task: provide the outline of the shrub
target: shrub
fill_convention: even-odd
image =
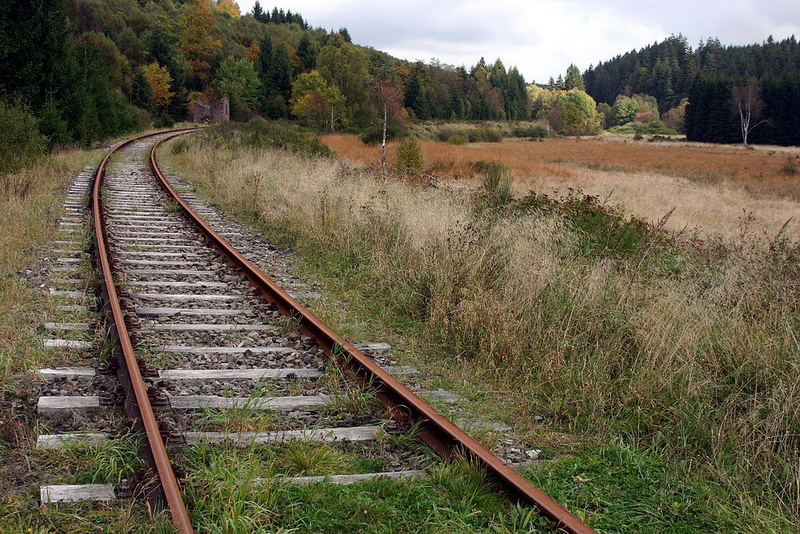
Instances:
[[[539,138],[543,138],[549,136],[549,130],[544,126],[540,125],[537,125],[526,128],[515,128],[512,132],[515,137]]]
[[[153,124],[155,128],[173,128],[175,121],[171,116],[167,114],[163,114],[156,117]]]
[[[397,148],[396,157],[397,166],[405,172],[417,172],[423,170],[424,166],[424,160],[422,152],[418,142],[413,136],[407,136],[401,140]]]
[[[309,156],[326,156],[331,154],[330,148],[321,143],[314,132],[303,132],[295,125],[286,122],[269,120],[257,116],[244,124],[233,122],[224,123],[204,130],[203,135],[217,147],[279,148]]]
[[[503,137],[502,131],[494,128],[480,128],[478,129],[471,129],[465,131],[470,142],[500,142]]]
[[[447,138],[447,142],[454,145],[464,145],[469,143],[469,138],[465,135],[461,134],[457,134],[453,133]]]
[[[367,145],[374,145],[382,143],[383,134],[383,130],[381,126],[374,126],[366,129],[361,133],[360,138],[363,143]],[[387,141],[401,137],[405,134],[403,130],[395,126],[387,126]]]
[[[29,165],[35,161],[44,153],[46,145],[46,139],[38,130],[38,121],[26,106],[20,103],[0,102],[0,176]]]

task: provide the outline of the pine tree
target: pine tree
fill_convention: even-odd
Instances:
[[[347,28],[343,27],[339,29],[338,33],[344,38],[345,42],[349,43],[353,43],[349,32]]]
[[[307,34],[304,34],[299,43],[296,53],[300,60],[302,72],[307,72],[314,69],[316,59],[316,53],[310,39]]]
[[[577,89],[585,92],[585,85],[584,80],[577,66],[571,64],[568,68],[566,73],[566,77],[564,81],[564,89],[566,90]]]
[[[263,23],[267,21],[263,18],[265,18],[265,14],[260,4],[259,0],[256,0],[251,13],[256,20]]]
[[[410,80],[406,89],[404,101],[404,106],[413,111],[415,118],[424,120],[430,118],[429,105],[422,82],[419,75],[415,75]]]

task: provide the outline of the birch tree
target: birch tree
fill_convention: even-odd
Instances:
[[[738,114],[743,146],[748,146],[748,135],[758,126],[768,122],[768,119],[759,120],[763,111],[764,104],[761,98],[759,84],[755,78],[751,77],[745,85],[732,87],[731,98],[734,112]]]

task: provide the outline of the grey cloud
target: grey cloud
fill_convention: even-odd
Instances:
[[[356,42],[393,53],[407,59],[429,59],[435,56],[445,63],[473,65],[481,55],[491,61],[499,56],[507,66],[517,65],[526,77],[541,80],[563,71],[569,63],[575,63],[581,68],[660,40],[671,33],[683,33],[694,47],[702,37],[718,36],[724,44],[740,44],[763,41],[771,33],[778,39],[800,31],[800,3],[796,0],[759,1],[753,0],[678,0],[650,5],[639,0],[621,0],[602,2],[583,0],[481,0],[428,2],[420,0],[389,2],[297,0],[278,5],[301,13],[312,25],[332,29],[347,26]],[[238,0],[243,11],[250,10],[255,0]],[[271,8],[274,3],[262,0],[262,6]]]

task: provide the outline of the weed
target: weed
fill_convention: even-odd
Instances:
[[[513,196],[510,173],[504,165],[498,162],[482,162],[475,162],[475,169],[484,176],[482,182],[483,192],[487,202],[490,207],[498,207],[503,206],[509,203]]]
[[[686,476],[701,469],[706,483],[726,495],[715,502],[721,516],[757,517],[759,527],[770,524],[766,516],[795,516],[798,491],[796,411],[800,398],[795,384],[799,293],[796,242],[784,234],[768,241],[746,230],[734,241],[686,242],[660,225],[633,219],[579,192],[557,199],[537,195],[514,202],[487,221],[470,196],[445,190],[423,189],[398,181],[376,183],[369,175],[344,171],[337,161],[296,157],[282,152],[236,151],[236,165],[201,144],[183,155],[200,192],[235,210],[241,209],[242,176],[266,167],[279,170],[263,176],[260,193],[264,205],[247,216],[260,219],[259,227],[293,245],[310,269],[326,278],[345,300],[375,314],[370,319],[408,336],[426,351],[419,361],[437,374],[457,374],[462,367],[464,384],[509,407],[506,420],[515,419],[519,431],[540,432],[532,414],[543,415],[551,432],[593,435],[608,442],[622,437],[637,450],[661,450],[669,469]],[[750,514],[751,503],[733,497],[740,487],[770,513]],[[307,191],[317,191],[325,210],[307,202]],[[626,514],[641,513],[636,503],[626,500],[622,523]],[[644,512],[667,519],[657,501]],[[638,144],[644,150],[672,151],[678,148]],[[560,140],[547,139],[542,148],[558,150]],[[631,149],[604,142],[609,152]],[[569,139],[573,150],[589,145]],[[667,478],[651,479],[663,489]],[[610,484],[603,491],[613,493],[618,488]]]
[[[59,470],[69,465],[71,473],[70,482],[77,484],[90,484],[105,483],[118,484],[124,479],[130,479],[138,469],[144,465],[139,453],[139,445],[138,437],[133,434],[129,434],[94,445],[89,445],[77,443],[69,443],[61,449],[44,453],[48,457],[44,462]]]
[[[177,202],[171,202],[166,205],[164,209],[166,213],[174,214],[176,213],[180,213],[182,210],[182,206]]]
[[[346,414],[361,414],[368,413],[378,405],[375,391],[371,384],[361,385],[354,384],[346,378],[344,372],[337,366],[331,362],[327,366],[325,375],[320,380],[331,392],[329,399],[324,406],[327,411],[344,416]]]

